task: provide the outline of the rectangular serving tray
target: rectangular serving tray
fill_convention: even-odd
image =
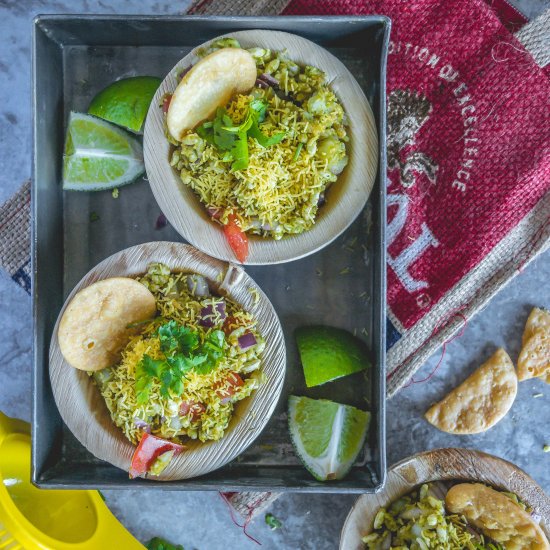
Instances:
[[[384,483],[386,471],[385,442],[385,218],[385,170],[379,170],[374,188],[364,212],[341,237],[320,252],[293,263],[245,269],[269,296],[280,318],[285,334],[288,360],[285,387],[275,414],[253,446],[224,468],[195,479],[164,483],[141,479],[129,480],[127,473],[96,458],[77,441],[60,418],[51,390],[48,366],[49,345],[55,320],[68,293],[86,272],[104,258],[126,247],[153,240],[183,241],[170,226],[156,230],[155,223],[160,211],[145,179],[121,189],[117,200],[109,193],[62,192],[62,160],[65,126],[70,110],[85,112],[91,99],[102,88],[120,77],[151,74],[162,78],[192,48],[218,35],[245,29],[272,29],[295,33],[326,47],[346,64],[365,91],[376,118],[380,144],[379,167],[385,167],[385,73],[390,21],[382,16],[352,17],[215,17],[43,16],[35,18],[33,37],[33,84],[34,142],[32,200],[32,235],[34,343],[32,480],[42,488],[149,488],[191,490],[324,492],[329,493],[353,493],[376,492]],[[326,483],[315,481],[295,457],[288,433],[286,415],[287,398],[290,393],[334,400],[370,410],[373,415],[368,443],[348,476],[342,481]],[[349,329],[367,342],[372,354],[372,367],[365,376],[362,372],[313,389],[306,389],[293,334],[295,327],[307,324],[327,324]],[[101,219],[90,223],[90,213],[96,212]]]

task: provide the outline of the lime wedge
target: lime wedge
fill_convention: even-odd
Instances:
[[[305,397],[289,396],[289,427],[292,441],[298,455],[304,465],[316,479],[323,481],[341,479],[347,474],[364,445],[370,421],[370,413],[351,406],[339,404],[328,400],[316,400]]]
[[[368,357],[368,351],[364,343],[350,333],[342,329],[325,326],[300,327],[295,331],[295,335],[307,385],[309,387],[317,386],[338,378],[360,371],[370,366],[370,361]]]
[[[143,154],[142,147],[138,141],[122,130],[100,119],[85,114],[70,112],[63,162],[63,186],[64,190],[92,191],[109,189],[130,183],[144,172]]]
[[[96,95],[89,106],[88,113],[126,128],[135,132],[140,132],[152,99],[161,82],[160,78],[147,76],[138,76],[119,80],[111,84]]]

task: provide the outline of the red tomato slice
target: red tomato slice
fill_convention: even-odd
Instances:
[[[193,401],[183,401],[180,406],[179,412],[181,416],[191,415],[190,416],[191,421],[195,421],[205,412],[206,408],[203,404]]]
[[[244,382],[238,373],[232,372],[227,377],[224,382],[219,383],[218,388],[216,392],[221,399],[221,403],[227,403],[236,392],[238,388],[243,386]]]
[[[165,114],[167,113],[171,102],[172,96],[172,94],[168,94],[170,95],[166,95],[163,100],[162,107],[163,113]]]
[[[223,228],[225,236],[236,257],[240,263],[245,263],[248,253],[248,237],[240,228],[236,221],[236,216],[232,214],[229,216],[227,224]]]
[[[227,336],[237,328],[241,326],[239,322],[234,316],[230,315],[225,319],[225,320],[222,326],[222,330],[225,334]]]
[[[142,437],[133,455],[131,465],[129,472],[131,478],[144,476],[150,469],[155,460],[166,452],[173,451],[175,457],[187,448],[186,447],[147,433],[143,433]]]

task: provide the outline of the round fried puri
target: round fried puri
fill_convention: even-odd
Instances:
[[[470,434],[479,433],[487,430],[503,418],[511,407],[517,393],[517,378],[513,363],[507,353],[502,349],[498,349],[492,357],[481,366],[461,384],[453,390],[441,401],[432,406],[425,414],[425,418],[436,427],[445,432],[456,434]]]
[[[68,363],[75,368],[87,371],[97,371],[114,364],[120,359],[120,353],[132,335],[139,331],[139,327],[128,326],[154,317],[156,313],[156,304],[154,296],[144,285],[130,278],[116,277],[99,281],[78,292],[69,303],[60,321],[58,333],[58,340],[61,352]]]
[[[450,513],[464,515],[468,522],[476,528],[484,535],[503,545],[508,550],[549,550],[550,546],[542,530],[532,517],[510,498],[504,494],[482,484],[478,483],[464,483],[453,486],[446,495],[446,507]]]
[[[181,140],[184,134],[206,119],[213,115],[217,108],[226,104],[234,94],[247,92],[254,86],[257,74],[256,65],[253,57],[248,51],[238,48],[222,48],[210,54],[197,63],[183,78],[174,92],[169,105],[166,119],[168,131],[174,139]]]

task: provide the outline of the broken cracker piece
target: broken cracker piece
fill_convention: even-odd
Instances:
[[[494,353],[492,357],[481,366],[461,384],[453,390],[442,400],[434,405],[425,413],[425,417],[429,422],[442,431],[455,434],[474,434],[488,430],[506,415],[513,403],[517,392],[517,378],[513,363],[506,351],[501,348]]]
[[[541,330],[543,331],[550,332],[550,312],[536,306],[531,312],[527,320],[522,338],[522,346],[524,346],[531,337],[537,332]]]
[[[518,358],[518,379],[521,381],[536,377],[540,377],[544,380],[550,382],[550,312],[540,308],[534,308],[528,318],[526,324],[522,340],[523,346]]]

